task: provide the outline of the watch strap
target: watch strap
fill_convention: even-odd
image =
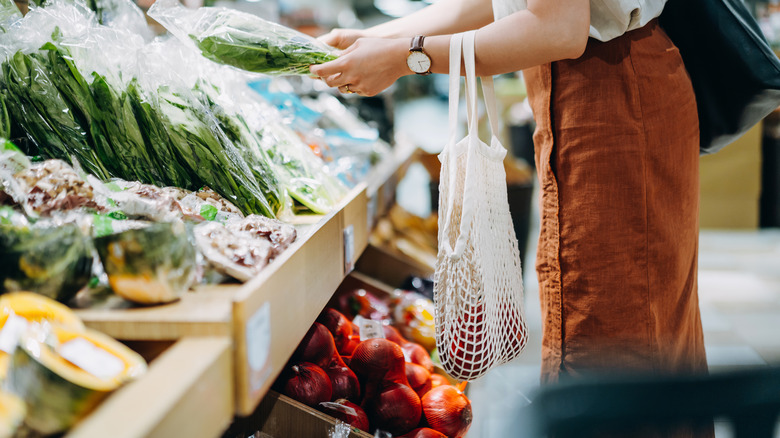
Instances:
[[[422,35],[418,35],[413,37],[411,44],[410,51],[423,51],[423,46],[424,38],[426,38]]]

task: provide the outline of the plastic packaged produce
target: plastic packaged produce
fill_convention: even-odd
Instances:
[[[183,41],[193,41],[202,54],[213,61],[248,71],[267,74],[309,74],[309,66],[336,59],[336,55],[330,54],[333,49],[304,34],[253,15],[226,8],[203,7],[196,10],[188,9],[175,0],[159,0],[149,10],[149,15]]]
[[[198,249],[211,266],[218,271],[242,281],[247,281],[257,274],[269,263],[295,241],[298,233],[293,226],[275,219],[271,219],[256,215],[250,215],[243,219],[233,218],[226,221],[225,225],[215,222],[198,224],[193,231]]]
[[[92,184],[82,177],[71,167],[65,162],[58,160],[48,160],[41,162],[33,163],[29,168],[15,174],[13,179],[14,185],[8,187],[8,192],[15,201],[28,207],[38,215],[46,216],[52,213],[78,209],[84,209],[97,212],[107,212],[106,200],[97,195]]]
[[[218,271],[242,281],[247,281],[256,275],[269,263],[273,249],[269,240],[254,237],[250,234],[231,230],[218,223],[210,222],[197,225],[193,230],[197,247],[208,263]]]
[[[76,330],[54,325],[50,326],[32,325],[21,337],[19,344],[14,353],[9,371],[7,384],[11,392],[23,399],[29,408],[25,423],[32,429],[43,434],[52,434],[67,430],[96,407],[107,395],[125,383],[144,374],[147,368],[144,360],[136,353],[114,339],[89,329]]]
[[[226,222],[226,226],[229,230],[268,240],[272,245],[271,259],[279,255],[297,239],[297,230],[291,225],[272,219],[257,215],[251,215],[241,219],[233,219]]]
[[[30,292],[13,292],[0,295],[0,382],[6,378],[11,355],[18,344],[18,338],[31,323],[40,323],[44,321],[79,330],[84,328],[83,324],[70,308],[58,302],[36,293]]]
[[[0,220],[0,267],[0,290],[7,291],[32,290],[62,302],[66,302],[80,289],[87,284],[90,276],[93,260],[90,242],[77,224],[69,223],[55,225],[48,221],[42,220],[30,225],[14,225]]]
[[[31,165],[30,160],[17,148],[15,144],[10,141],[0,137],[0,173],[4,182],[8,176],[22,171],[28,169]],[[0,190],[2,190],[4,186],[0,186]]]
[[[433,350],[436,346],[434,316],[435,309],[433,301],[419,294],[412,292],[396,290],[393,295],[392,299],[393,317],[396,326],[406,338],[420,344],[429,351]]]
[[[195,278],[196,251],[183,223],[172,222],[170,223],[154,223],[142,228],[129,230],[97,238],[94,242],[112,289],[116,294],[130,301],[143,304],[154,304],[170,302],[176,300],[189,289]]]
[[[261,146],[259,133],[252,130],[246,120],[241,107],[233,99],[234,93],[220,90],[218,86],[203,79],[199,79],[194,92],[200,92],[204,102],[216,119],[219,126],[225,134],[237,147],[242,157],[246,162],[257,181],[274,215],[278,215],[284,206],[284,193],[275,169],[265,150]]]

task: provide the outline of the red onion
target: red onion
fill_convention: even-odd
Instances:
[[[423,366],[429,373],[433,371],[434,366],[429,354],[419,343],[407,342],[401,346],[407,361]]]
[[[414,363],[408,362],[405,364],[406,370],[406,377],[411,388],[421,397],[431,389],[432,389],[431,375],[423,366]]]
[[[447,378],[439,374],[433,373],[431,375],[432,388],[435,388],[442,385],[449,385],[450,383],[447,379]]]
[[[344,349],[350,342],[352,334],[353,334],[351,322],[342,314],[336,310],[331,308],[325,308],[316,320],[325,326],[330,332],[334,339],[336,348],[340,354],[344,354]]]
[[[447,436],[435,430],[428,428],[418,428],[398,438],[447,438]]]
[[[355,349],[350,362],[350,366],[362,381],[394,380],[404,383],[406,379],[405,374],[404,357],[403,352],[398,345],[385,339],[377,338],[375,339],[370,339],[360,343]]]
[[[472,411],[470,402],[462,392],[458,391],[455,387],[448,385],[443,385],[435,388],[427,392],[422,399],[423,415],[428,425],[432,428],[451,438],[459,438],[464,436],[467,432],[470,426],[472,419]]]
[[[388,432],[396,436],[409,432],[418,425],[421,417],[421,406],[419,397],[409,386],[394,382],[383,382],[378,388],[377,396],[369,398],[367,393],[363,406],[370,419],[371,426]]]
[[[289,368],[283,376],[281,387],[284,394],[300,402],[310,406],[315,407],[320,403],[330,401],[332,396],[332,387],[330,379],[326,373],[318,366],[311,363],[303,362]]]
[[[354,427],[367,432],[369,431],[369,422],[365,411],[359,406],[345,399],[338,399],[333,402],[329,402],[321,403],[320,408],[321,411]]]
[[[335,353],[330,363],[324,370],[330,378],[332,386],[332,399],[348,399],[354,401],[358,401],[360,396],[360,384],[354,372],[348,367],[337,353]]]
[[[339,353],[343,355],[351,355],[354,351],[354,350],[360,342],[360,336],[353,334],[350,338],[349,342],[343,347],[343,350],[339,350]]]
[[[399,330],[392,326],[388,325],[383,325],[384,332],[385,338],[393,342],[394,342],[400,346],[408,342],[401,334]]]
[[[310,362],[322,367],[327,367],[331,359],[336,352],[336,349],[333,337],[326,327],[319,323],[315,322],[304,337],[293,354],[293,359],[298,362]]]

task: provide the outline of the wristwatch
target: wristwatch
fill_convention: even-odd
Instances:
[[[423,49],[424,36],[418,35],[413,38],[407,59],[407,65],[410,69],[413,72],[420,75],[427,75],[431,74],[430,68],[431,66],[431,59],[425,52]]]

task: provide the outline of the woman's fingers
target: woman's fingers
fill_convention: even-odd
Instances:
[[[310,71],[314,76],[322,78],[328,78],[340,73],[343,69],[343,65],[344,63],[342,58],[338,58],[338,59],[328,62],[322,64],[314,65],[310,66]]]
[[[359,38],[363,36],[362,31],[355,29],[333,29],[332,31],[318,38],[321,41],[326,44],[341,50],[348,48]]]

